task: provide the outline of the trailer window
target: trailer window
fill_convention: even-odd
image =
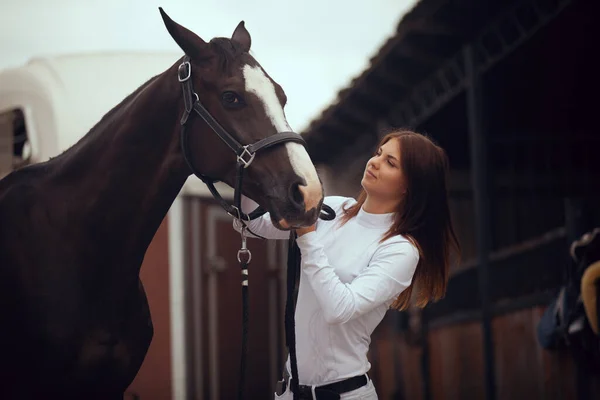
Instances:
[[[13,110],[0,113],[0,177],[9,173],[9,172],[29,163],[30,153],[30,144],[28,138],[27,129],[23,111],[18,108]]]

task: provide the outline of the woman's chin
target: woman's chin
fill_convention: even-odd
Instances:
[[[370,186],[370,182],[365,178],[364,177],[361,181],[361,185],[364,191],[368,194],[370,190],[369,191],[371,184]]]

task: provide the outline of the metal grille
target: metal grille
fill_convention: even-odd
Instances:
[[[30,151],[26,126],[24,115],[21,109],[16,109],[0,114],[0,178],[8,174],[8,173],[29,163],[30,159]]]
[[[535,0],[518,4],[501,16],[493,23],[471,44],[475,51],[475,62],[477,71],[483,73],[509,54],[532,36],[540,29],[556,18],[565,7],[570,4],[572,0]],[[417,86],[407,100],[392,108],[388,117],[393,126],[399,126],[416,127],[434,114],[465,89],[466,79],[463,49],[442,65],[433,75]]]
[[[13,156],[12,169],[16,169],[28,163],[29,162],[30,152],[28,148],[28,139],[25,118],[22,110],[18,109],[13,112],[12,137],[13,146],[12,150]]]

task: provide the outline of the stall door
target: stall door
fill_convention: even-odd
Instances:
[[[186,200],[187,245],[188,309],[189,387],[190,398],[212,400],[235,399],[237,395],[241,352],[242,329],[241,271],[236,257],[241,243],[240,234],[233,229],[231,217],[217,204],[211,200],[190,198]],[[272,398],[275,382],[279,377],[285,356],[283,331],[285,296],[285,274],[287,250],[287,242],[250,239],[247,244],[252,253],[252,260],[249,266],[249,330],[245,398]]]

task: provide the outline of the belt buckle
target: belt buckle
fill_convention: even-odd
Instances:
[[[312,392],[312,388],[311,386],[303,385],[298,385],[299,395],[299,399],[304,400],[312,400],[313,398]]]
[[[341,399],[341,395],[338,393],[330,390],[317,388],[316,386],[315,391],[315,397],[319,399],[320,400],[337,400]]]

